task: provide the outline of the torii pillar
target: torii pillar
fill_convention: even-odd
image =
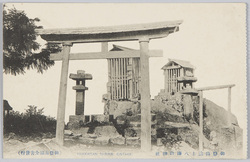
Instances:
[[[139,40],[140,46],[140,58],[141,64],[140,62],[141,74],[141,88],[140,86],[141,94],[141,149],[144,151],[150,151],[151,149],[151,115],[150,96],[150,86],[149,79],[150,81],[149,74],[149,47],[148,49],[149,40],[148,38],[144,38]]]
[[[57,113],[57,117],[56,136],[56,141],[59,145],[63,145],[64,141],[64,137],[65,115],[66,99],[67,89],[68,68],[69,66],[69,57],[70,49],[73,44],[71,43],[63,43],[62,55],[62,62],[61,75],[59,92],[58,105]]]

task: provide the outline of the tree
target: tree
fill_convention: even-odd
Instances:
[[[54,65],[54,61],[49,60],[50,53],[55,53],[60,51],[62,47],[57,44],[46,44],[46,48],[42,49],[38,54],[34,52],[40,48],[40,44],[36,42],[37,34],[35,30],[42,28],[42,26],[38,26],[34,23],[41,21],[37,18],[31,19],[27,17],[24,11],[17,10],[16,8],[8,9],[4,6],[3,17],[3,65],[4,73],[13,75],[20,74],[24,74],[26,69],[37,69],[37,72],[41,73],[49,68]]]

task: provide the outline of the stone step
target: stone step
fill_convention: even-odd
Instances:
[[[139,121],[137,122],[133,121],[128,121],[128,125],[132,127],[140,127],[141,126],[141,122]],[[125,124],[125,120],[118,120],[116,121],[118,125],[122,125]],[[157,121],[151,121],[151,125],[153,125],[157,124]]]
[[[166,121],[164,124],[169,127],[172,128],[190,128],[191,126],[191,124],[189,123],[182,123],[172,122]]]
[[[141,122],[131,122],[128,124],[132,127],[140,127],[141,126]],[[153,121],[152,120],[151,125],[155,125],[157,122],[158,121]]]
[[[136,114],[138,115],[129,116],[125,115],[121,115],[116,118],[117,125],[118,124],[124,124],[126,120],[127,121],[130,122],[128,123],[134,122],[134,124],[138,124],[135,122],[139,122],[140,124],[141,118],[141,114]],[[151,114],[151,120],[154,121],[156,120],[156,116],[155,114]]]

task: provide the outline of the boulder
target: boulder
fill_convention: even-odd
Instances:
[[[88,134],[84,137],[93,138],[91,139],[96,139],[98,136],[95,134]]]
[[[67,136],[73,136],[73,132],[69,130],[64,130],[64,135]]]
[[[199,132],[193,129],[185,128],[180,129],[178,130],[178,134],[185,143],[189,144],[189,146],[195,149],[198,149],[199,147]]]
[[[108,115],[99,114],[97,115],[91,115],[91,122],[96,122],[100,123],[109,122],[110,120],[109,121],[110,116]]]
[[[97,126],[96,128],[95,126],[94,133],[99,136],[111,137],[118,136],[119,134],[114,126]]]
[[[228,151],[233,152],[236,150],[241,150],[242,152],[243,138],[243,130],[237,126],[229,126],[231,127],[227,127],[221,128],[221,130],[220,132],[216,132],[216,137],[214,138],[217,138],[219,142],[219,148],[223,148],[223,149]]]
[[[80,135],[85,136],[88,132],[89,128],[87,127],[81,127],[77,129],[73,129],[70,131],[74,134],[79,134],[77,135],[82,134]]]
[[[110,114],[114,115],[114,119],[115,118],[120,115],[125,114],[126,114],[128,110],[131,110],[132,112],[132,107],[133,107],[133,111],[139,111],[137,105],[135,106],[133,106],[134,104],[134,102],[128,101],[110,101],[109,110],[109,114]]]
[[[70,115],[69,118],[69,122],[67,124],[67,128],[71,130],[72,129],[77,129],[83,126],[87,123],[89,122],[90,118],[90,116],[88,115]]]
[[[129,145],[136,146],[140,146],[140,138],[138,137],[126,137],[126,144]]]
[[[127,137],[125,138],[130,137],[136,137],[137,135],[136,131],[132,128],[126,128],[124,131],[124,137]]]
[[[117,136],[119,137],[110,138],[110,143],[116,145],[124,145],[125,143],[125,138],[121,136]]]
[[[95,139],[95,144],[98,145],[108,145],[109,143],[109,139],[111,138],[107,137],[99,137]]]
[[[231,115],[231,121],[232,125],[238,126],[238,122],[236,116],[230,113],[225,109],[217,105],[211,101],[206,99],[204,99],[204,103],[205,111],[206,116],[204,120],[205,120],[206,125],[208,128],[209,129],[213,130],[220,131],[221,128],[229,126],[228,125],[228,120],[227,116]]]

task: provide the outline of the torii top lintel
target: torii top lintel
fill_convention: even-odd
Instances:
[[[165,22],[150,23],[142,24],[125,25],[115,26],[93,27],[83,28],[79,28],[57,29],[36,29],[37,33],[45,40],[50,43],[64,43],[66,42],[75,43],[102,42],[119,41],[124,41],[139,40],[143,38],[153,39],[162,38],[168,36],[168,34],[175,32],[179,30],[179,26],[183,21],[167,21]]]

